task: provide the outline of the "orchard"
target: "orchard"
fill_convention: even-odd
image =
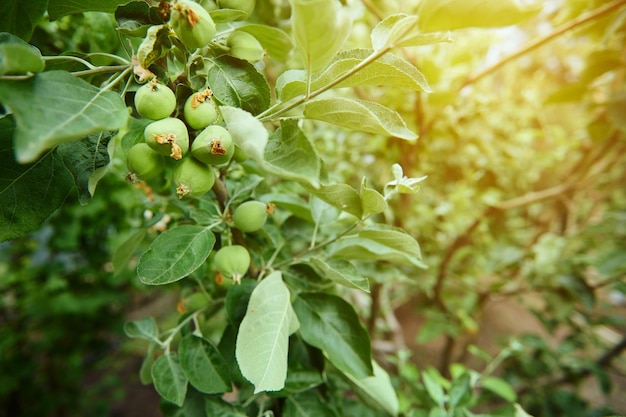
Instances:
[[[441,417],[611,416],[626,413],[626,121],[626,0],[489,0],[99,0],[3,0],[0,11],[0,416],[133,415],[158,416],[418,416]]]

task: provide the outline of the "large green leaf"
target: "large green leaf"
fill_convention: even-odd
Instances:
[[[306,187],[308,191],[323,201],[337,208],[353,215],[361,219],[362,213],[361,199],[358,192],[354,188],[347,184],[334,184],[332,185],[322,185],[318,188],[310,187]]]
[[[338,412],[331,407],[327,399],[322,396],[317,390],[309,390],[304,392],[286,397],[285,401],[285,405],[283,413],[284,417],[339,417]]]
[[[316,257],[312,257],[309,261],[314,268],[320,275],[347,287],[354,288],[369,292],[369,283],[368,279],[360,274],[354,265],[347,261],[338,259],[324,259]]]
[[[51,20],[55,20],[65,15],[85,12],[87,11],[114,12],[117,6],[129,2],[129,0],[82,0],[78,1],[74,0],[70,1],[66,0],[48,0],[48,12]]]
[[[5,32],[0,32],[0,75],[11,74],[19,74],[36,73],[42,71],[45,65],[40,50],[17,37]]]
[[[421,33],[417,28],[418,16],[400,13],[388,17],[377,24],[372,31],[371,38],[373,48],[377,51],[399,47],[428,45],[443,42],[451,42],[450,34],[447,32]]]
[[[223,104],[239,108],[256,115],[269,107],[270,101],[270,91],[268,83],[262,74],[249,62],[225,55],[214,60],[213,65],[209,71],[207,81],[213,93],[214,98]]]
[[[346,98],[334,97],[336,98],[317,99],[307,102],[304,107],[304,114],[306,118],[324,121],[352,130],[374,133],[409,140],[417,139],[417,135],[408,129],[405,123],[398,113],[391,109],[375,102]]]
[[[265,25],[247,23],[242,25],[236,26],[237,30],[247,32],[253,35],[261,44],[266,49],[268,56],[284,63],[293,47],[291,39],[288,34],[281,29]]]
[[[397,396],[388,374],[377,362],[373,361],[373,367],[374,375],[359,379],[349,375],[348,376],[353,385],[358,396],[366,403],[374,409],[378,409],[383,411],[390,416],[397,416],[399,411],[399,404]]]
[[[31,0],[27,1],[21,0],[2,0],[0,3],[0,32],[9,32],[25,40],[29,40],[33,32],[34,27],[43,16],[45,11],[48,0]]]
[[[291,23],[296,45],[303,59],[305,68],[310,73],[317,72],[329,63],[340,49],[350,32],[351,24],[347,14],[336,0],[290,0],[292,7]]]
[[[236,344],[236,358],[243,376],[255,385],[255,393],[265,391],[278,391],[284,387],[287,372],[288,342],[289,335],[298,330],[299,323],[291,305],[289,291],[284,283],[280,271],[275,271],[259,283],[252,293],[245,316],[241,322]]]
[[[332,364],[343,372],[358,378],[364,378],[373,375],[370,340],[366,330],[362,326],[354,309],[350,304],[338,296],[322,293],[300,293],[294,302],[294,308],[301,324],[300,332],[304,340],[309,344],[320,349],[325,353]]]
[[[220,109],[225,122],[235,144],[239,147],[251,158],[259,162],[264,161],[264,154],[269,135],[267,131],[261,122],[248,112],[239,108],[227,106],[222,106]]]
[[[21,163],[29,163],[35,161],[44,151],[62,143],[84,138],[91,134],[103,131],[117,130],[125,125],[129,116],[124,102],[120,95],[110,91],[104,91],[64,71],[52,71],[38,74],[30,79],[18,81],[0,80],[0,100],[14,115],[17,127],[14,139],[17,160]]]
[[[367,226],[367,227],[359,231],[356,235],[352,235],[340,240],[329,247],[329,251],[335,256],[346,259],[365,260],[381,260],[409,264],[422,268],[426,268],[426,266],[422,261],[420,248],[418,242],[404,230],[380,224]]]
[[[430,88],[424,76],[416,67],[397,55],[387,54],[359,70],[349,77],[337,84],[333,88],[373,85],[395,86],[400,88],[419,91],[430,91]],[[347,73],[371,55],[374,51],[366,49],[355,49],[339,53],[328,66],[311,81],[311,92],[327,85]],[[306,94],[306,72],[301,70],[291,70],[282,74],[277,81],[277,91],[280,99],[284,101],[296,96]]]
[[[179,406],[183,404],[187,390],[188,380],[180,365],[178,355],[174,352],[163,354],[155,361],[151,369],[151,374],[155,388],[162,398]]]
[[[158,236],[145,253],[140,257],[137,269],[139,278],[144,284],[153,285],[162,285],[177,281],[192,273],[206,261],[215,243],[215,236],[209,229],[202,226],[190,225],[184,225],[170,229]]]
[[[376,190],[367,186],[367,181],[365,177],[364,177],[361,184],[360,195],[361,203],[363,211],[363,216],[366,216],[381,213],[388,208],[387,200]]]
[[[213,416],[226,417],[245,417],[247,416],[244,409],[240,406],[233,405],[218,397],[211,396],[205,398],[205,409],[207,417]]]
[[[486,2],[482,0],[426,0],[421,3],[419,11],[419,28],[425,32],[473,27],[501,27],[519,23],[537,14],[543,7],[541,2],[530,3],[526,2],[522,6],[517,0],[502,0]]]
[[[180,360],[180,364],[191,384],[199,391],[209,394],[231,392],[231,382],[229,374],[228,365],[215,346],[205,339],[190,333],[183,337],[180,343],[178,352]]]
[[[0,118],[0,242],[18,237],[37,229],[55,210],[61,206],[74,187],[74,182],[71,174],[66,168],[61,158],[53,151],[49,151],[35,163],[26,165],[17,163],[14,158],[14,149],[12,143],[12,139],[15,129],[12,115]]]
[[[300,129],[296,120],[282,120],[280,128],[275,131],[270,138],[266,148],[264,157],[265,161],[264,168],[273,173],[283,178],[297,180],[301,182],[305,182],[317,188],[319,183],[322,162],[316,150],[307,137]]]
[[[141,228],[126,239],[114,252],[112,256],[112,264],[115,276],[119,274],[127,267],[130,260],[134,255],[136,251],[147,235],[147,228]]]
[[[86,139],[61,144],[57,150],[67,168],[74,177],[79,194],[79,200],[82,205],[87,204],[89,200],[94,194],[97,183],[105,174],[110,161],[108,146],[114,133],[109,131],[104,131],[89,135]]]

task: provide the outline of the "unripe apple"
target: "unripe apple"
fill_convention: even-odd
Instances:
[[[220,8],[225,8],[239,10],[246,14],[246,18],[253,12],[255,5],[255,0],[218,0],[218,4]]]
[[[188,125],[192,128],[198,130],[202,129],[211,124],[215,123],[218,117],[217,110],[211,96],[211,91],[207,88],[206,90],[192,94],[186,101],[184,107],[184,115]]]
[[[272,210],[268,204],[258,201],[247,201],[238,206],[233,213],[232,219],[235,227],[244,232],[254,232],[262,228],[267,220],[268,212]]]
[[[146,180],[154,178],[163,173],[165,166],[163,156],[154,151],[150,146],[145,143],[138,143],[131,147],[127,155],[127,166],[130,172],[141,179]]]
[[[157,152],[163,155],[168,155],[173,158],[179,160],[186,154],[189,148],[189,137],[187,127],[180,119],[174,118],[167,118],[155,121],[146,126],[144,133],[145,140],[148,145]]]
[[[254,63],[263,59],[265,52],[263,47],[255,37],[249,33],[241,31],[233,31],[227,39],[227,45],[230,49],[229,54],[237,58],[245,60]]]
[[[211,167],[198,161],[192,157],[187,157],[177,164],[173,172],[173,180],[179,198],[188,197],[196,198],[201,196],[208,192],[213,186],[215,182],[215,175]]]
[[[215,34],[216,30],[215,24],[207,11],[200,4],[187,0],[179,0],[171,9],[170,21],[169,21],[177,36],[188,49],[193,50],[200,48],[209,44]]]
[[[193,141],[191,149],[191,154],[197,159],[209,165],[222,165],[228,163],[231,159],[235,151],[235,147],[231,135],[224,127],[217,125],[212,125],[205,128]]]
[[[250,254],[244,246],[238,245],[224,246],[216,252],[214,259],[216,269],[223,277],[232,279],[237,284],[241,283],[241,278],[245,275],[250,266],[251,260]]]
[[[145,84],[138,89],[135,95],[134,100],[135,106],[139,114],[143,117],[148,119],[157,120],[168,117],[174,110],[176,105],[176,100],[174,92],[168,87],[153,80]]]

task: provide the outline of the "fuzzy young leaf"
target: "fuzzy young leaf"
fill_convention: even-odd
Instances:
[[[229,106],[240,108],[254,115],[258,114],[269,107],[270,101],[270,91],[268,83],[262,74],[258,72],[254,66],[247,61],[224,55],[214,60],[213,65],[209,71],[207,81],[213,93],[213,97],[223,104]]]
[[[362,181],[360,193],[361,204],[363,209],[363,216],[367,216],[373,214],[377,214],[382,212],[387,209],[388,205],[386,200],[379,192],[372,188],[367,187],[367,182],[365,176]]]
[[[270,57],[283,62],[286,60],[293,46],[291,39],[287,33],[280,29],[266,25],[254,24],[244,24],[240,26],[236,26],[237,30],[246,32],[251,34],[259,41]]]
[[[352,186],[345,184],[334,184],[332,185],[322,185],[316,189],[312,187],[306,187],[308,191],[323,201],[337,208],[353,215],[360,219],[363,213],[359,194]]]
[[[30,79],[19,81],[0,80],[0,100],[14,115],[17,127],[14,138],[17,160],[21,163],[29,163],[34,161],[46,150],[63,143],[86,137],[90,134],[106,130],[116,130],[125,125],[128,119],[128,112],[124,102],[120,95],[110,91],[104,91],[64,71],[51,71],[38,74]]]
[[[223,106],[220,109],[227,128],[235,144],[239,147],[251,158],[259,162],[264,161],[264,154],[269,135],[262,123],[247,111],[235,107]]]
[[[321,275],[349,288],[356,288],[369,293],[369,280],[358,273],[357,268],[348,261],[336,259],[324,259],[313,257],[309,261],[316,271]]]
[[[294,302],[294,308],[301,324],[300,332],[304,340],[309,344],[320,349],[325,353],[332,364],[343,372],[358,378],[364,378],[373,375],[370,340],[366,330],[362,326],[356,313],[351,305],[338,296],[321,293],[300,293]]]
[[[537,14],[542,8],[541,2],[532,3],[522,6],[517,0],[500,0],[492,2],[487,2],[480,0],[426,0],[421,3],[419,11],[419,26],[422,31],[427,32],[443,30],[451,30],[470,27],[479,27],[486,28],[507,26],[522,22]]]
[[[413,265],[420,268],[427,268],[421,259],[421,251],[418,243],[414,238],[401,229],[396,228],[379,224],[375,224],[367,227],[361,230],[355,235],[350,236],[340,240],[328,248],[332,255],[346,259],[377,260],[383,260]]]
[[[123,329],[126,335],[131,338],[138,338],[147,340],[159,344],[159,333],[157,324],[153,317],[148,317],[135,321],[125,323]]]
[[[353,99],[335,97],[337,98],[318,99],[307,102],[304,107],[304,117],[311,119],[320,120],[352,130],[372,133],[396,137],[401,139],[412,140],[417,139],[417,135],[408,129],[405,123],[398,113],[391,109],[375,102]]]
[[[57,150],[67,168],[74,177],[79,194],[79,200],[81,204],[85,205],[93,195],[97,183],[104,175],[109,164],[110,158],[108,146],[114,132],[103,131],[98,133],[93,134],[82,140],[65,143],[60,145]]]
[[[167,353],[157,359],[152,366],[151,373],[155,388],[162,398],[175,404],[180,407],[184,402],[187,390],[188,380],[179,362],[178,355],[175,352]]]
[[[265,162],[264,167],[269,171],[283,178],[296,180],[307,183],[317,188],[319,185],[319,180],[322,162],[317,152],[305,134],[299,129],[297,121],[293,120],[281,121],[281,127],[274,132],[271,137],[265,150]]]
[[[281,272],[275,271],[259,283],[252,293],[245,316],[241,323],[237,337],[236,348],[236,358],[243,376],[255,385],[255,393],[265,391],[278,391],[284,387],[287,372],[288,336],[298,330],[299,323],[291,305],[289,291],[282,280]]]
[[[140,257],[137,269],[138,275],[141,282],[148,285],[162,285],[177,281],[192,273],[206,261],[215,243],[215,236],[210,230],[202,226],[188,225],[182,225],[168,230],[157,237],[146,252]]]
[[[178,352],[180,360],[180,364],[187,377],[192,385],[201,392],[209,394],[231,392],[231,382],[227,364],[215,346],[205,339],[192,334],[188,334],[181,339]]]
[[[363,401],[374,409],[379,409],[391,416],[397,416],[399,412],[399,404],[397,396],[388,374],[377,362],[372,360],[374,375],[359,379],[349,375],[347,375],[355,388],[355,392]]]
[[[350,32],[351,24],[348,16],[336,0],[290,0],[292,7],[291,23],[296,45],[304,61],[305,69],[311,73],[319,71],[329,63],[340,49]]]
[[[14,149],[12,143],[12,139],[14,132],[14,123],[12,115],[0,118],[0,183],[0,242],[18,237],[37,229],[56,209],[60,207],[74,188],[74,182],[71,174],[66,168],[61,158],[54,151],[50,151],[33,164],[25,165],[17,163],[14,158]]]
[[[388,48],[392,48],[402,40],[406,36],[410,33],[414,33],[416,30],[418,22],[418,16],[414,15],[409,15],[401,13],[390,16],[386,18],[377,24],[372,31],[371,36],[372,45],[375,51],[379,51]]]
[[[397,55],[387,54],[358,71],[353,75],[337,84],[332,88],[337,88],[372,85],[383,85],[418,91],[430,91],[430,87],[423,74],[413,65]],[[371,55],[374,51],[367,49],[355,49],[347,51],[340,52],[324,70],[314,78],[311,84],[311,92],[323,87],[345,74]],[[301,70],[292,70],[282,73],[277,82],[277,90],[279,97],[283,101],[306,93],[306,72]]]

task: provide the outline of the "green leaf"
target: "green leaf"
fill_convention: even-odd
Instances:
[[[388,207],[387,201],[385,199],[379,192],[372,188],[367,187],[367,182],[365,177],[364,177],[361,184],[360,196],[361,204],[363,212],[363,216],[381,213],[387,209]]]
[[[329,404],[329,400],[325,398],[316,390],[309,390],[304,392],[287,396],[285,400],[285,405],[283,413],[284,417],[341,417]]]
[[[517,394],[511,385],[506,381],[500,378],[488,376],[480,379],[480,383],[481,387],[492,392],[506,400],[508,402],[515,402],[517,399]]]
[[[417,15],[408,15],[403,13],[399,13],[388,17],[377,24],[372,31],[371,38],[373,48],[377,51],[398,47],[417,46],[428,45],[443,42],[452,42],[449,32],[423,33],[416,29],[419,20]]]
[[[60,145],[57,150],[62,159],[66,167],[73,175],[79,194],[79,200],[82,205],[87,204],[89,200],[93,195],[97,183],[105,174],[110,161],[108,146],[114,132],[105,131],[90,135],[86,138],[81,140],[65,143]]]
[[[143,241],[147,233],[147,229],[143,228],[134,233],[123,243],[116,249],[112,256],[112,264],[115,275],[117,275],[126,268],[130,260],[133,256],[139,246]]]
[[[375,409],[379,409],[391,416],[397,416],[399,412],[399,404],[397,396],[388,374],[376,361],[372,361],[373,367],[374,375],[359,379],[348,374],[348,377],[354,386],[357,394],[363,401]]]
[[[427,176],[416,178],[409,178],[403,175],[403,168],[397,163],[392,166],[391,170],[395,180],[391,181],[385,185],[384,190],[385,197],[388,199],[395,194],[413,194],[419,191],[419,183],[426,179]]]
[[[126,335],[131,338],[138,338],[143,339],[154,342],[160,344],[158,327],[153,317],[147,317],[139,320],[125,323],[123,329]]]
[[[21,0],[2,0],[0,3],[0,32],[9,32],[24,40],[30,39],[34,28],[43,16],[47,6],[48,0],[31,0],[27,1]]]
[[[284,63],[286,61],[290,52],[293,47],[293,44],[288,34],[282,30],[274,27],[257,24],[244,24],[236,27],[236,29],[252,34],[266,50],[270,58],[273,58]]]
[[[296,120],[283,120],[280,127],[274,132],[270,138],[266,148],[264,157],[265,161],[264,168],[274,174],[286,179],[291,179],[307,183],[314,187],[319,187],[319,182],[322,162],[316,150],[307,137],[300,129]]]
[[[123,33],[134,36],[144,37],[150,26],[163,23],[163,18],[158,7],[152,7],[144,1],[132,1],[116,8],[115,13],[115,18],[118,24],[118,30]]]
[[[247,417],[245,411],[242,407],[231,404],[218,397],[211,396],[205,397],[206,413],[207,416],[232,417]]]
[[[472,392],[470,384],[470,374],[464,371],[461,375],[453,380],[448,394],[449,400],[448,400],[450,407],[455,408],[467,406],[472,397]]]
[[[264,161],[264,154],[269,135],[262,123],[247,111],[235,107],[225,106],[221,106],[220,110],[227,127],[235,144],[239,147],[251,158],[259,162]]]
[[[157,346],[158,345],[154,343],[150,343],[147,351],[142,362],[139,372],[139,377],[142,384],[147,385],[153,383],[151,372],[152,367],[156,359],[155,360],[154,352]]]
[[[418,91],[430,91],[430,87],[423,74],[413,65],[399,56],[391,54],[386,54],[358,71],[349,77],[332,87],[337,88],[372,85],[379,86],[383,85]],[[311,82],[311,92],[324,87],[350,71],[375,52],[367,49],[355,49],[339,53],[324,71],[317,75]],[[285,72],[278,78],[276,87],[279,98],[284,101],[297,96],[306,94],[306,72],[301,70],[291,70]]]
[[[205,339],[190,333],[183,337],[179,345],[178,352],[181,366],[190,383],[199,391],[209,394],[230,392],[232,388],[227,364],[215,346]]]
[[[507,26],[522,22],[537,14],[543,7],[541,2],[527,3],[522,6],[517,0],[501,0],[490,2],[486,2],[482,0],[426,0],[421,3],[419,11],[419,25],[421,30],[425,32],[444,30],[451,30],[470,27],[481,27],[486,28]]]
[[[303,59],[305,67],[309,73],[316,72],[326,66],[335,56],[349,35],[351,27],[351,23],[346,12],[336,0],[290,0],[292,7],[291,22],[293,35],[295,39],[295,43]]]
[[[332,255],[346,259],[379,260],[409,264],[421,268],[427,268],[421,259],[421,251],[419,245],[415,239],[402,229],[392,227],[380,224],[376,224],[368,226],[361,230],[356,235],[352,235],[340,240],[328,248]]]
[[[51,20],[55,20],[63,16],[70,14],[80,13],[88,11],[96,11],[113,13],[118,5],[128,3],[128,0],[84,0],[78,1],[56,0],[48,0],[48,12]]]
[[[180,365],[178,356],[174,351],[163,355],[156,360],[152,367],[151,374],[155,388],[162,398],[175,404],[180,407],[184,402],[187,390],[188,380]]]
[[[216,9],[209,12],[212,19],[215,23],[222,23],[245,19],[247,17],[247,13],[243,11],[234,9],[224,8],[219,8],[221,9]]]
[[[343,372],[358,378],[364,378],[373,375],[370,340],[367,332],[361,324],[355,311],[350,304],[338,296],[321,293],[300,293],[294,302],[294,308],[301,324],[300,331],[303,339],[309,344],[322,350],[333,365]]]
[[[245,316],[250,297],[257,284],[256,280],[244,278],[239,285],[233,285],[228,290],[225,301],[225,306],[228,320],[231,324],[239,326],[239,324]]]
[[[318,99],[308,101],[304,106],[304,114],[306,118],[324,121],[346,128],[350,130],[368,132],[410,140],[416,139],[417,135],[408,129],[405,123],[397,112],[375,102],[354,99],[334,97],[336,98]]]
[[[445,394],[444,389],[441,384],[441,377],[437,371],[432,368],[427,368],[422,374],[422,379],[426,390],[431,399],[442,408],[445,401]]]
[[[337,259],[324,259],[313,257],[309,261],[316,271],[321,275],[349,288],[356,288],[369,293],[369,283],[368,279],[360,275],[356,268],[348,261]]]
[[[0,183],[0,242],[18,237],[37,229],[56,209],[60,207],[74,188],[74,182],[70,173],[65,167],[62,160],[54,151],[50,151],[33,164],[23,165],[16,162],[14,158],[14,149],[12,145],[12,139],[15,129],[12,115],[0,118]]]
[[[162,285],[177,281],[187,276],[200,267],[207,259],[215,243],[215,236],[210,230],[202,226],[188,225],[183,225],[168,230],[157,237],[146,252],[139,259],[137,270],[140,281],[145,284],[152,285]]]
[[[310,187],[304,187],[311,193],[323,201],[337,208],[353,215],[358,218],[362,218],[362,210],[360,196],[358,192],[352,187],[346,184],[335,184],[331,185],[322,185],[317,189]]]
[[[283,282],[280,271],[275,271],[259,283],[252,293],[245,316],[241,323],[237,337],[236,348],[236,357],[243,376],[255,385],[255,393],[265,391],[278,391],[284,387],[287,371],[288,343],[289,335],[298,330],[299,323],[291,305],[289,291]]]
[[[40,51],[35,47],[25,42],[19,38],[8,33],[0,33],[0,75],[11,74],[19,74],[36,73],[42,71],[45,65]]]
[[[207,76],[207,81],[215,99],[225,105],[240,108],[254,115],[258,114],[269,107],[270,101],[270,91],[268,83],[262,74],[249,62],[226,55],[218,57],[214,62]]]
[[[172,44],[169,37],[171,30],[170,26],[166,24],[162,25],[158,25],[150,26],[137,51],[137,59],[143,68],[148,68],[152,63],[161,58],[164,57],[171,48]]]
[[[14,115],[17,126],[14,139],[18,163],[29,163],[35,161],[44,151],[62,143],[84,138],[90,134],[102,131],[117,130],[125,125],[129,116],[123,99],[117,93],[102,90],[64,71],[52,71],[38,74],[28,80],[16,81],[0,80],[0,100]]]

